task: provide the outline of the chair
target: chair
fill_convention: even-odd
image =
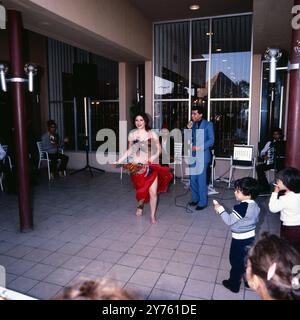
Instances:
[[[183,160],[182,154],[183,144],[181,143],[174,142],[174,161],[170,163],[169,162],[169,166],[174,166],[174,178],[173,182],[175,185],[176,181],[176,165],[180,164],[181,176],[181,180],[183,180],[183,169],[182,158]]]
[[[212,153],[212,161],[210,166],[211,170],[211,181],[210,185],[213,187],[214,187],[215,173],[215,156],[213,152]]]
[[[270,169],[266,171],[267,177],[268,182],[270,183],[274,181],[276,173],[276,170],[274,169]],[[271,181],[271,172],[273,174],[273,178]]]
[[[256,159],[253,155],[254,146],[252,145],[234,145],[233,152],[233,156],[231,156],[230,161],[230,170],[228,186],[229,188],[231,185],[232,178],[233,176],[234,170],[238,169],[241,170],[252,170],[252,177],[255,178]]]
[[[0,188],[2,192],[4,190],[2,180],[3,182],[3,172],[0,172]]]
[[[49,181],[51,180],[50,165],[50,160],[47,152],[42,149],[42,143],[43,142],[40,141],[36,142],[38,150],[39,158],[38,169],[40,169],[41,163],[42,161],[46,161],[47,165],[48,173],[48,177]]]
[[[8,154],[8,145],[2,145],[2,147],[6,153],[6,157],[4,158],[7,158],[9,163],[10,170],[12,170],[13,167],[12,164],[10,156]]]
[[[38,150],[39,156],[39,157],[38,169],[40,169],[41,163],[42,161],[46,161],[47,165],[48,175],[49,182],[51,180],[50,163],[51,160],[49,158],[48,152],[44,151],[42,147],[42,143],[43,142],[40,141],[36,142]],[[63,154],[63,149],[60,149],[59,152]],[[66,176],[66,171],[64,171],[64,175]]]
[[[1,160],[4,164],[5,159],[9,160],[8,161],[10,170],[12,171],[12,164],[10,156],[8,154],[8,145],[2,145],[2,147],[6,154],[5,158],[2,160]],[[0,188],[2,192],[4,190],[3,185],[4,172],[0,172]]]

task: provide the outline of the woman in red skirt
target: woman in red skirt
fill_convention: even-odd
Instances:
[[[140,217],[143,213],[144,204],[150,201],[151,217],[151,223],[156,223],[157,195],[161,192],[166,192],[170,181],[172,180],[173,176],[168,167],[159,165],[158,162],[161,149],[158,136],[155,132],[150,130],[148,116],[144,113],[139,113],[135,118],[135,123],[136,129],[131,131],[129,134],[129,148],[119,160],[115,163],[116,165],[123,164],[124,169],[128,170],[131,174],[132,181],[136,190],[137,208],[136,215]]]

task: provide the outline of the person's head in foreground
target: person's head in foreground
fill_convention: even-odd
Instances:
[[[125,289],[117,286],[114,283],[104,279],[105,280],[84,280],[80,281],[76,284],[70,287],[65,288],[62,294],[53,298],[56,300],[136,300],[137,298],[131,293]]]
[[[258,293],[263,300],[300,300],[300,256],[297,251],[284,240],[275,235],[268,235],[267,233],[263,233],[261,238],[250,250],[248,256],[246,275],[249,286]]]

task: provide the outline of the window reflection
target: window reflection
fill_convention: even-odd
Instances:
[[[208,62],[206,61],[202,61],[198,62],[193,62],[192,65],[192,71],[191,92],[191,101],[192,105],[201,105],[207,108],[208,98]]]
[[[216,154],[220,156],[227,156],[231,155],[234,143],[248,144],[248,116],[250,92],[250,83],[252,48],[252,15],[242,15],[240,16],[195,20],[191,21],[191,36],[189,32],[189,22],[164,23],[155,25],[154,58],[155,93],[154,98],[154,124],[157,129],[162,128],[165,124],[170,129],[178,127],[185,128],[188,118],[189,106],[201,105],[211,117],[211,121],[215,123],[216,142],[215,144]],[[160,99],[169,99],[174,101],[160,101]],[[179,102],[175,99],[186,100]],[[191,68],[189,72],[189,64],[191,64]],[[189,102],[189,92],[191,96]]]
[[[209,29],[209,20],[202,20],[198,21],[193,21],[192,24],[192,59],[208,59],[209,55],[209,38],[210,34]]]
[[[154,128],[159,129],[166,128],[170,131],[175,128],[182,129],[186,128],[186,125],[188,121],[188,102],[180,102],[176,101],[172,102],[165,102],[159,101],[161,102],[155,102],[154,107],[154,115],[155,113],[154,121]]]
[[[189,72],[189,22],[182,22],[180,23],[175,23],[156,25],[155,30],[155,75],[155,98],[157,99],[161,98],[168,99],[188,98]]]
[[[211,91],[211,98],[249,98],[250,65],[251,59],[251,52],[237,52],[233,53],[218,53],[212,54]]]
[[[217,156],[228,156],[232,155],[233,149],[233,144],[247,144],[248,128],[248,119],[249,103],[242,101],[215,101],[211,103],[211,120],[214,124],[215,132],[215,144],[214,151]]]

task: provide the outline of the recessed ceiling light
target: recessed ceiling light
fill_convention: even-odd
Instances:
[[[193,11],[198,10],[200,9],[200,6],[196,4],[192,4],[194,5],[190,5],[189,8],[191,10],[195,10]]]

